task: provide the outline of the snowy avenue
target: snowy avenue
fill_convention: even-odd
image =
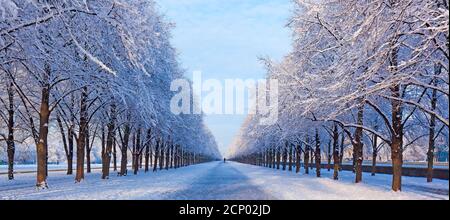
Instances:
[[[450,85],[449,0],[0,0],[0,200],[177,200],[253,201],[286,200],[449,200],[449,109]],[[250,213],[252,204],[238,205]],[[405,209],[392,206],[393,211],[400,213]]]
[[[400,200],[405,199],[448,199],[449,186],[447,181],[437,180],[432,184],[427,185],[423,184],[422,178],[405,178],[405,191],[400,193],[391,192],[388,184],[390,176],[384,175],[373,177],[365,175],[368,183],[363,183],[356,185],[352,184],[352,172],[342,172],[343,178],[342,182],[336,183],[332,180],[332,172],[323,171],[324,176],[321,180],[311,176],[285,172],[278,172],[274,170],[230,162],[211,162],[194,166],[156,173],[142,173],[136,176],[130,176],[126,178],[113,177],[109,180],[101,180],[99,171],[89,175],[86,181],[75,186],[73,180],[63,172],[50,173],[49,179],[52,183],[49,190],[43,191],[36,191],[33,183],[34,179],[32,174],[21,175],[17,177],[16,182],[0,182],[0,199],[70,199],[95,200],[99,199],[152,200],[170,199],[179,200],[275,200],[283,199],[296,200],[323,199],[327,200],[342,199]]]

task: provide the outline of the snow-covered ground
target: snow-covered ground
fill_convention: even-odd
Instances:
[[[236,166],[251,179],[252,184],[261,188],[264,192],[274,195],[278,198],[292,200],[302,199],[311,200],[351,200],[356,199],[379,200],[411,200],[434,199],[449,199],[449,181],[445,180],[436,180],[432,183],[426,183],[426,178],[408,177],[403,177],[403,192],[394,192],[390,190],[392,175],[378,174],[374,177],[367,173],[363,173],[363,183],[354,184],[354,174],[349,171],[342,171],[339,175],[340,180],[336,181],[332,179],[333,171],[321,170],[322,178],[317,178],[314,170],[310,170],[310,175],[303,174],[303,167],[300,174],[287,171],[277,171],[267,168],[255,168],[249,165],[237,164],[232,166]]]
[[[449,199],[449,181],[437,180],[429,184],[422,178],[407,177],[403,179],[404,185],[403,192],[395,193],[390,191],[390,175],[378,175],[374,177],[364,173],[364,183],[358,184],[353,184],[353,173],[345,171],[341,172],[339,182],[331,179],[332,172],[322,170],[323,178],[315,178],[314,170],[310,175],[298,174],[286,171],[277,171],[267,168],[253,166],[230,162],[225,163],[213,162],[179,169],[152,173],[142,173],[125,177],[118,177],[113,174],[109,180],[101,180],[99,171],[95,170],[93,174],[88,174],[85,181],[80,184],[75,184],[72,176],[68,176],[63,172],[49,172],[49,183],[50,189],[37,191],[34,187],[35,174],[18,174],[15,181],[7,181],[4,175],[0,180],[0,199],[131,199],[136,200],[169,199],[183,200],[187,199],[202,200],[212,200],[216,199],[231,200],[254,200],[277,199],[299,200],[304,199],[430,199]]]

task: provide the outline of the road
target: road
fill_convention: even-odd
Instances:
[[[226,163],[218,163],[204,174],[200,176],[193,182],[189,188],[182,190],[167,197],[167,199],[181,199],[204,200],[273,200],[277,198],[264,192],[251,182],[250,178],[234,167],[233,167],[231,162]]]

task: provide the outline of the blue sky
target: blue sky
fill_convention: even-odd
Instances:
[[[187,71],[187,76],[191,77],[193,71],[201,71],[204,79],[216,79],[221,80],[238,78],[247,79],[257,79],[264,78],[265,74],[264,68],[256,58],[269,56],[274,59],[279,60],[290,51],[291,34],[286,25],[291,12],[291,0],[156,0],[160,9],[166,16],[169,21],[176,24],[173,34],[172,44],[177,48],[182,65]],[[205,117],[207,125],[215,136],[222,154],[226,155],[229,145],[237,133],[245,117],[244,115],[209,115]]]

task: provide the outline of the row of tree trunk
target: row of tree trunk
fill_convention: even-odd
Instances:
[[[320,170],[322,161],[321,154],[321,145],[318,131],[316,131],[314,146],[309,142],[309,138],[307,137],[305,142],[297,144],[291,144],[286,141],[284,147],[271,146],[262,152],[255,154],[234,158],[233,160],[238,162],[275,169],[287,170],[292,172],[295,166],[295,173],[299,173],[302,165],[302,155],[303,157],[304,174],[309,174],[309,170],[314,167],[317,178],[321,176]],[[343,159],[344,141],[344,135],[340,140],[337,126],[333,133],[334,142],[333,140],[333,163],[334,173],[333,178],[337,180],[339,172],[341,169]],[[329,165],[332,160],[328,160]],[[314,158],[314,164],[312,163]]]
[[[286,141],[284,147],[276,146],[272,146],[259,153],[236,158],[233,160],[243,163],[272,168],[285,170],[288,165],[288,170],[291,171],[294,163],[298,174],[301,166],[301,156],[303,152],[303,159],[305,174],[309,174],[309,169],[313,167],[311,163],[315,160],[316,175],[320,178],[321,162],[321,144],[318,130],[316,128],[315,135],[315,141],[311,143],[308,136],[299,144],[291,144]],[[340,139],[338,123],[334,123],[333,127],[329,133],[331,138],[327,149],[327,169],[331,171],[331,162],[333,159],[333,179],[338,180],[343,159],[344,143],[345,139],[344,134],[347,134],[353,147],[353,161],[355,177],[355,183],[362,182],[363,148],[362,140],[363,134],[364,106],[363,104],[358,107],[357,120],[357,125],[352,133],[341,124],[342,130]],[[392,167],[393,171],[392,189],[395,191],[401,190],[401,183],[403,159],[403,119],[401,106],[401,102],[393,100],[391,104],[392,106],[392,135],[389,144],[391,148]],[[431,182],[433,177],[434,143],[436,136],[435,134],[436,120],[435,116],[430,118],[429,147],[427,157],[428,164],[427,181]],[[379,137],[373,133],[372,142],[373,151],[372,156],[372,177],[376,172],[376,160],[380,147],[386,143],[378,144]],[[399,96],[400,86],[395,86],[391,88],[393,96]],[[436,108],[436,91],[432,92],[432,108]]]
[[[116,107],[113,103],[110,107],[109,122],[106,126],[101,126],[102,166],[102,179],[108,179],[110,174],[111,156],[113,160],[113,170],[117,170],[117,164],[116,146],[119,140],[117,133],[124,133],[120,137],[119,148],[121,152],[121,160],[119,176],[123,176],[127,175],[128,157],[128,151],[132,152],[132,165],[133,173],[137,174],[139,169],[143,167],[143,162],[145,162],[145,172],[149,171],[152,163],[154,167],[153,171],[157,171],[158,162],[160,170],[165,169],[176,168],[209,161],[210,158],[185,151],[180,145],[172,144],[159,138],[154,146],[152,144],[152,133],[150,129],[147,131],[147,135],[145,139],[141,137],[141,128],[137,129],[132,139],[132,149],[129,148],[130,137],[132,130],[129,124],[126,124],[123,129],[117,127]],[[88,100],[88,94],[87,87],[83,87],[81,94],[78,124],[78,135],[75,131],[76,123],[76,118],[72,110],[70,114],[70,120],[65,121],[62,110],[57,109],[56,115],[56,119],[62,139],[62,143],[67,161],[67,175],[73,175],[73,166],[74,148],[76,145],[76,170],[75,181],[80,182],[84,180],[85,176],[85,171],[90,174],[91,170],[91,159],[90,155],[96,139],[98,124],[92,136],[90,134]],[[51,110],[49,106],[49,90],[48,85],[43,87],[39,120],[39,127],[35,137],[37,149],[37,179],[36,186],[39,188],[47,188],[48,166],[48,141],[47,143],[49,121]],[[8,126],[9,130],[9,135],[7,140],[8,148],[8,178],[13,180],[14,176],[14,129],[14,88],[12,84],[8,89],[10,97],[9,122]]]

